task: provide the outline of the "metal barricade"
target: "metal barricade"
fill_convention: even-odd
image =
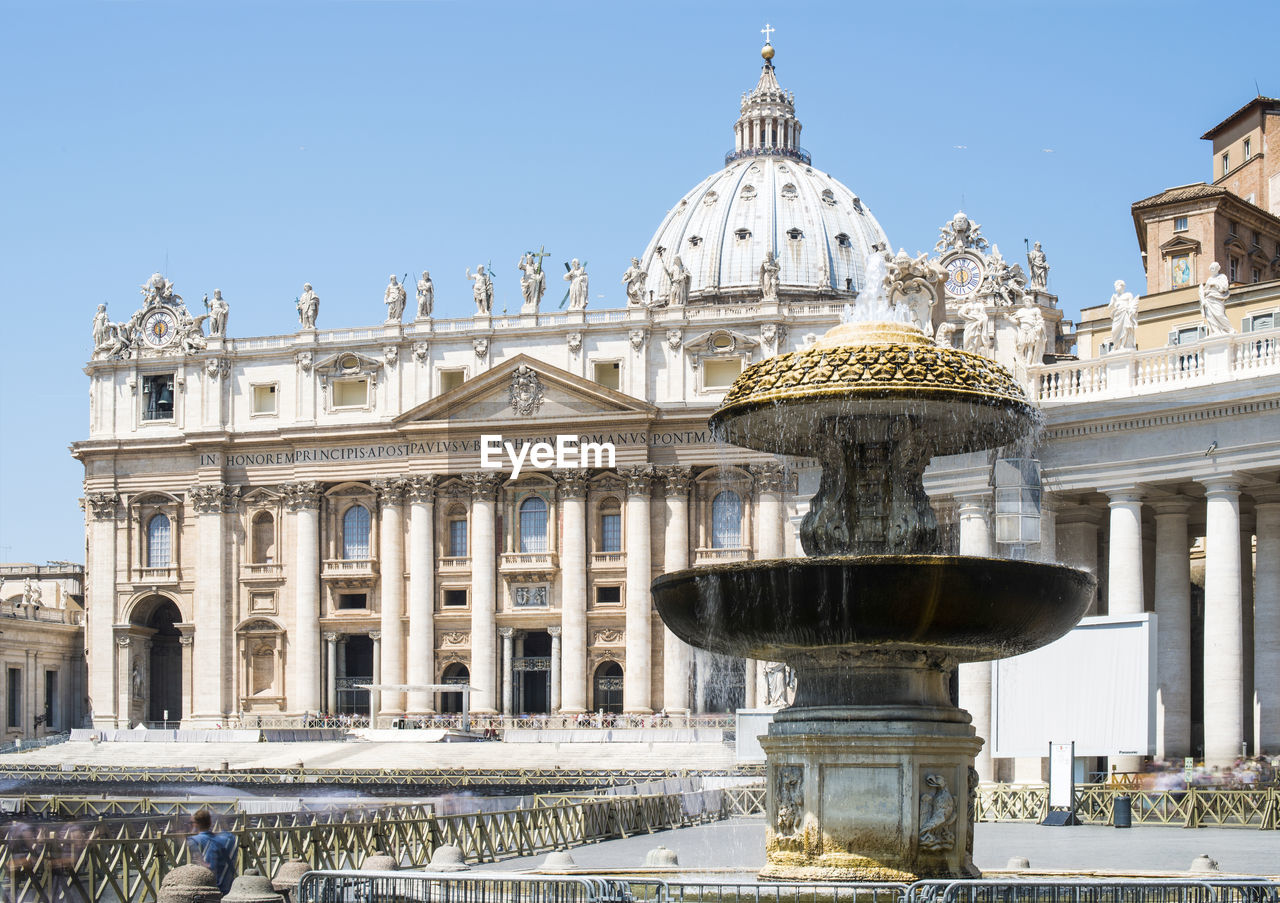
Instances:
[[[1219,879],[1089,878],[1073,879],[1064,877],[961,880],[926,880],[911,884],[904,903],[1215,903],[1233,901],[1241,903],[1269,903],[1274,900],[1279,884],[1261,879],[1240,881]]]
[[[906,883],[880,882],[837,883],[833,882],[719,882],[666,881],[630,879],[631,891],[637,901],[662,901],[665,892],[669,903],[902,903],[908,890]]]
[[[310,871],[303,875],[294,898],[295,903],[632,903],[633,898],[627,881],[587,876],[538,876],[507,873],[388,871]]]

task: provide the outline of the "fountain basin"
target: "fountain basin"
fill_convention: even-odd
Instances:
[[[1097,581],[1090,573],[1065,566],[1018,560],[938,555],[880,555],[785,559],[711,565],[662,575],[651,587],[657,608],[668,628],[690,645],[729,655],[772,661],[807,659],[826,650],[855,647],[935,653],[958,662],[974,662],[1014,656],[1044,646],[1068,632],[1088,608]]]

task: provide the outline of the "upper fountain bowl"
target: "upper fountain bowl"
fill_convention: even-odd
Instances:
[[[816,342],[812,348],[771,357],[744,369],[709,422],[716,434],[737,445],[780,454],[813,455],[813,434],[821,421],[840,420],[839,436],[850,441],[877,439],[886,421],[914,422],[928,431],[932,455],[952,454],[1010,443],[1034,431],[1041,416],[1009,371],[988,357],[935,344],[916,327],[894,322],[841,323]]]

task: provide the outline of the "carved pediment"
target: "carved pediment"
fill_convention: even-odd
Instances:
[[[654,406],[522,354],[504,362],[457,388],[402,415],[397,421],[398,425],[417,423],[447,421],[452,425],[470,422],[520,421],[579,420],[590,417],[651,416],[657,411]]]
[[[1201,243],[1186,236],[1176,236],[1159,246],[1160,254],[1166,257],[1189,253],[1199,253],[1201,249]]]
[[[733,354],[752,350],[760,345],[760,341],[743,333],[726,329],[716,329],[701,334],[685,343],[686,352],[698,354]]]
[[[384,365],[383,361],[360,352],[345,351],[326,358],[314,367],[315,371],[323,378],[335,378],[354,377],[371,374],[375,376]]]

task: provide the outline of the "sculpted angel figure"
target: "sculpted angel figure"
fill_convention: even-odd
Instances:
[[[166,304],[175,306],[183,302],[182,297],[174,292],[174,284],[159,273],[154,273],[141,288],[141,293],[144,298],[144,307],[149,308],[158,304]]]
[[[521,275],[520,283],[523,300],[521,313],[537,313],[545,290],[545,273],[537,262],[533,254],[527,253],[521,259],[518,265]]]
[[[476,273],[472,274],[468,267],[466,271],[466,277],[473,282],[473,297],[477,307],[477,314],[491,314],[493,305],[493,286],[492,279],[485,271],[484,264],[478,264]]]
[[[1042,311],[1032,296],[1026,295],[1023,301],[1023,306],[1009,315],[1018,328],[1015,341],[1017,355],[1026,367],[1042,364],[1046,345],[1046,326]]]
[[[229,305],[222,297],[220,289],[215,289],[212,301],[205,296],[204,303],[209,312],[210,336],[225,337],[229,312]]]
[[[675,255],[671,269],[665,269],[671,285],[669,300],[670,306],[684,306],[688,303],[692,274],[683,264],[680,255]]]
[[[387,322],[400,322],[407,302],[407,294],[404,286],[399,283],[396,276],[393,274],[389,276],[389,282],[384,293],[384,302],[388,309]]]
[[[570,283],[568,309],[573,310],[585,310],[588,303],[588,275],[584,265],[580,264],[579,259],[574,259],[563,278]]]
[[[98,304],[97,311],[93,319],[92,332],[93,343],[95,351],[104,348],[110,339],[111,333],[106,303]]]
[[[960,307],[958,313],[964,321],[963,338],[963,349],[978,354],[988,355],[989,347],[987,332],[989,321],[985,303],[978,299],[971,299]]]
[[[1138,302],[1134,295],[1127,291],[1124,280],[1117,280],[1114,284],[1114,292],[1108,304],[1111,318],[1111,336],[1112,350],[1119,351],[1136,349],[1136,331],[1138,308]]]
[[[315,329],[320,299],[313,289],[311,283],[304,283],[303,292],[297,301],[297,307],[300,324],[303,329]]]
[[[1041,247],[1041,242],[1034,242],[1034,248],[1028,254],[1028,263],[1030,274],[1029,284],[1035,289],[1045,289],[1047,285],[1047,276],[1050,268],[1047,262],[1047,258]]]
[[[434,299],[434,287],[428,271],[424,270],[421,277],[417,283],[417,308],[416,319],[422,319],[431,318]]]
[[[1209,276],[1199,288],[1199,298],[1205,331],[1208,336],[1236,333],[1226,314],[1226,303],[1230,294],[1228,277],[1221,273],[1221,266],[1215,261],[1209,264]]]
[[[630,266],[623,275],[621,282],[626,285],[626,291],[629,306],[644,306],[646,302],[645,293],[646,289],[647,273],[640,265],[640,259],[632,256]]]
[[[762,295],[762,303],[776,303],[778,299],[778,293],[780,266],[774,253],[771,249],[767,254],[759,269],[759,278]]]

